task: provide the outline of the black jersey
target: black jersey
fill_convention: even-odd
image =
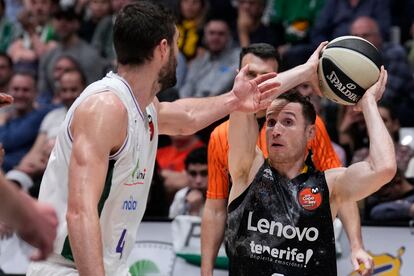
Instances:
[[[258,172],[250,186],[238,197],[229,206],[225,240],[227,253],[230,261],[229,269],[230,275],[296,276],[303,275],[315,276],[319,275],[328,276],[337,275],[334,234],[329,199],[329,192],[323,172],[315,171],[311,165],[307,171],[290,180],[280,175],[266,160]]]

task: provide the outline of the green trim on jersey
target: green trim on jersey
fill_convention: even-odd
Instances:
[[[109,195],[112,182],[112,178],[114,167],[116,160],[109,160],[109,163],[103,191],[100,199],[98,205],[98,213],[100,217],[104,204]],[[72,252],[70,242],[68,236],[66,236],[63,248],[61,254],[64,258],[74,261],[73,253]]]

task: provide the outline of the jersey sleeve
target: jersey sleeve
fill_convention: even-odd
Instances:
[[[325,170],[342,166],[341,162],[334,149],[324,123],[321,118],[317,116],[315,124],[315,137],[310,143],[310,148],[313,153],[313,162],[316,168],[321,171],[325,171]]]
[[[228,143],[227,132],[228,123],[226,122],[216,128],[211,134],[208,146],[208,181],[207,198],[212,199],[227,199],[229,194],[229,184],[228,161]]]

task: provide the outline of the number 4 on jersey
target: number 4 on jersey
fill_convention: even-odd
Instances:
[[[116,249],[116,253],[120,253],[120,260],[122,257],[122,255],[125,243],[125,237],[127,230],[128,229],[123,229],[122,234],[121,232],[121,236],[118,242]]]

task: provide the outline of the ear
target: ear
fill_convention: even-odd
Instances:
[[[316,135],[316,131],[315,124],[307,126],[306,131],[306,137],[308,142],[313,139],[314,139],[315,135]]]
[[[162,39],[159,44],[157,48],[159,48],[159,51],[162,59],[169,56],[169,51],[171,50],[167,40],[166,39]]]

